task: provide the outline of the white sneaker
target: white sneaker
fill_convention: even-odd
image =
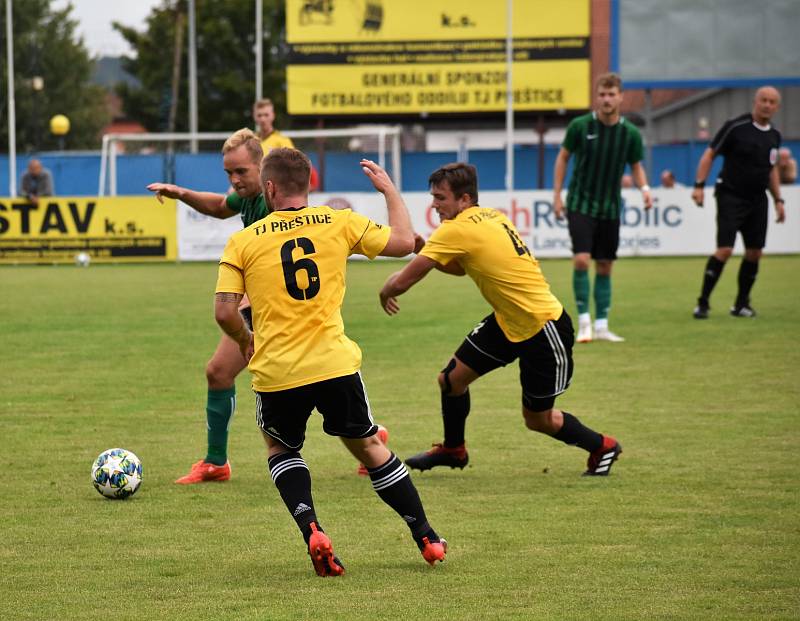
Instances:
[[[618,342],[623,342],[626,340],[624,338],[612,332],[606,328],[595,329],[594,339],[599,341]]]
[[[587,343],[592,341],[592,332],[591,321],[585,322],[579,321],[579,326],[577,335],[577,339],[576,339],[578,343]]]

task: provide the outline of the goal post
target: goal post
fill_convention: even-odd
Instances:
[[[288,130],[280,132],[294,141],[297,148],[307,153],[320,151],[323,158],[325,153],[334,151],[359,152],[377,152],[378,164],[388,169],[397,188],[402,190],[401,139],[401,130],[399,126],[376,125],[350,128],[302,130]],[[98,196],[117,196],[118,157],[121,155],[119,145],[138,144],[147,145],[151,148],[164,147],[164,153],[189,152],[189,145],[193,142],[212,142],[221,145],[233,132],[178,132],[174,133],[147,133],[127,134],[113,133],[105,134],[102,139],[100,168],[98,184]],[[336,138],[334,149],[327,148],[326,144]],[[185,144],[185,148],[175,149],[175,143]],[[387,168],[387,161],[391,161],[391,166]]]

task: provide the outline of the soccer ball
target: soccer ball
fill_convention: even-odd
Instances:
[[[91,261],[90,255],[86,252],[80,252],[76,254],[74,259],[77,266],[84,267],[88,267]]]
[[[142,465],[140,460],[133,452],[120,448],[113,448],[105,451],[100,454],[93,464],[91,474],[93,484],[99,493],[109,499],[125,499],[134,494],[140,486],[142,481]]]

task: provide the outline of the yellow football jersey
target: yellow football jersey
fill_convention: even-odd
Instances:
[[[256,351],[249,364],[254,390],[265,392],[283,390],[354,373],[361,367],[361,349],[345,335],[341,311],[344,296],[347,258],[352,254],[362,254],[372,259],[385,249],[391,229],[350,210],[335,210],[327,206],[276,211],[230,237],[220,261],[216,292],[247,293],[252,307]]]
[[[294,144],[290,138],[282,134],[277,130],[273,130],[267,137],[261,140],[261,144],[264,155],[267,155],[271,149],[283,147],[294,148]]]
[[[561,303],[552,293],[537,261],[522,241],[515,227],[507,217],[496,209],[474,206],[462,211],[455,219],[445,220],[433,233],[419,253],[443,265],[456,259],[477,285],[483,296],[493,308],[499,325],[508,339],[514,343],[526,340],[541,330],[546,322],[558,318],[563,310]]]

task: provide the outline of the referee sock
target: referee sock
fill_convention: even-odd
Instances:
[[[590,287],[589,275],[587,270],[579,270],[575,269],[573,272],[573,289],[578,312],[580,314],[588,314],[590,311],[589,305]]]
[[[439,542],[439,537],[428,523],[421,500],[405,466],[393,452],[388,461],[379,467],[368,469],[373,488],[380,498],[400,515],[410,528],[412,536],[421,550],[424,546],[422,540],[425,536],[432,542]]]
[[[611,303],[611,280],[610,275],[603,275],[595,273],[594,296],[596,312],[596,319],[607,319]]]
[[[754,262],[743,259],[738,274],[738,292],[736,302],[737,307],[749,305],[750,292],[755,281],[759,268],[759,261]]]
[[[448,448],[456,448],[462,446],[465,442],[465,429],[466,419],[470,410],[470,394],[468,389],[463,395],[453,396],[442,393],[441,398],[441,402],[444,432],[444,446]]]
[[[272,456],[268,460],[268,465],[271,477],[279,492],[286,506],[300,529],[307,544],[311,535],[310,523],[315,522],[319,526],[314,507],[311,490],[311,481],[310,472],[300,453],[292,451]]]
[[[707,306],[709,301],[710,296],[714,288],[722,273],[725,263],[712,255],[708,260],[705,268],[701,294],[699,302]]]
[[[570,413],[562,411],[563,419],[563,423],[562,427],[559,431],[552,435],[552,437],[569,445],[575,445],[589,452],[593,452],[602,446],[603,439],[602,435],[586,427],[575,417]]]
[[[230,423],[235,410],[236,402],[236,393],[235,386],[225,389],[208,389],[206,410],[207,418],[207,455],[204,461],[220,466],[227,462],[227,445]]]

